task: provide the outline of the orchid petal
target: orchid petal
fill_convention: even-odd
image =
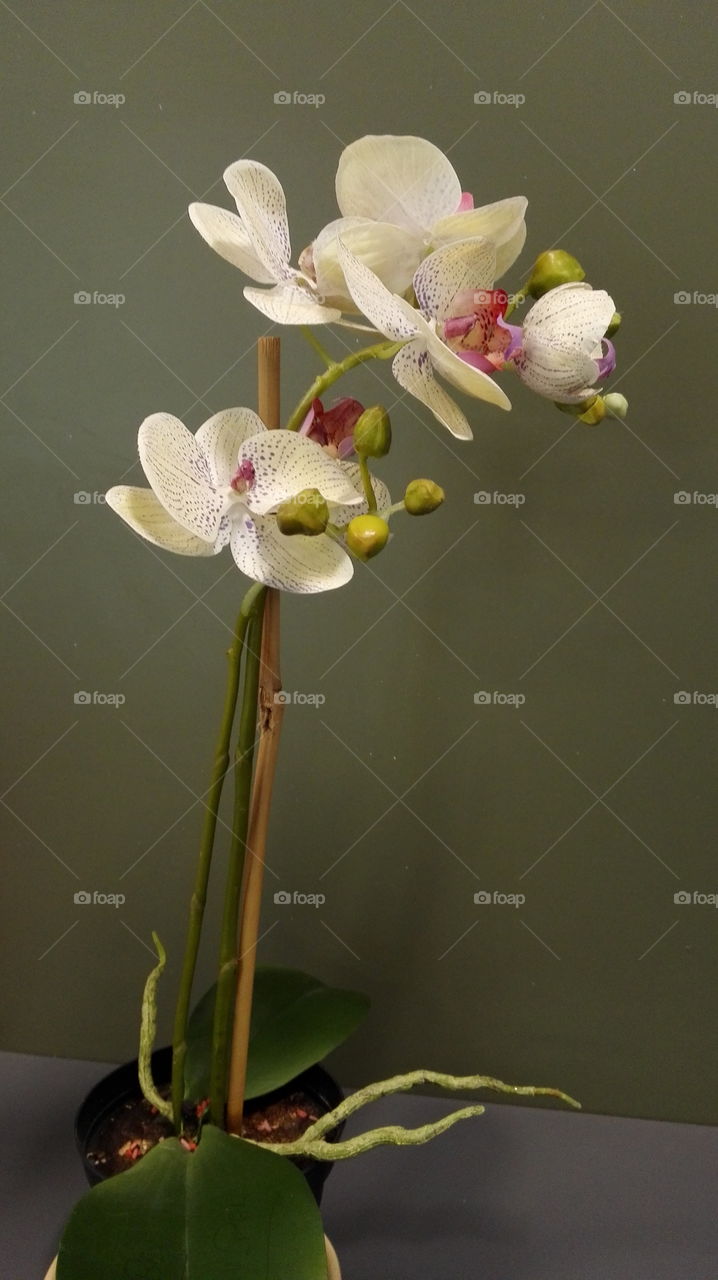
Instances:
[[[344,505],[331,507],[331,523],[342,529],[355,516],[367,514],[369,507],[364,494],[359,465],[353,462],[343,462],[342,467],[345,474],[362,499],[359,504],[350,506]],[[385,483],[375,475],[371,475],[371,482],[375,497],[378,512],[386,511],[391,505],[391,495]]]
[[[592,385],[598,374],[596,362],[583,353],[558,350],[547,344],[528,342],[524,335],[524,348],[517,356],[515,362],[518,374],[524,384],[538,394],[560,403],[579,403],[595,394]]]
[[[417,329],[416,318],[419,314],[404,300],[390,292],[374,273],[356,258],[340,239],[339,244],[339,258],[350,294],[362,314],[385,336],[394,340],[409,339],[415,336]]]
[[[547,292],[531,307],[523,322],[525,349],[535,340],[550,345],[554,350],[572,354],[592,355],[606,332],[615,313],[615,301],[603,290],[594,290],[586,282],[569,282]]]
[[[367,218],[340,218],[330,223],[319,233],[312,246],[312,255],[318,291],[323,298],[345,310],[354,308],[353,300],[346,284],[339,256],[338,236],[356,258],[375,273],[384,285],[393,293],[404,294],[411,285],[413,275],[423,254],[421,242],[414,233],[386,222],[377,222]]]
[[[210,482],[217,486],[228,486],[237,469],[240,448],[244,441],[266,429],[258,415],[249,408],[232,408],[217,413],[205,422],[195,435],[195,441],[207,460]]]
[[[336,176],[337,201],[342,215],[366,217],[404,227],[416,232],[427,233],[436,221],[455,211],[462,200],[461,184],[448,158],[429,140],[413,136],[367,135],[350,144],[342,153]]]
[[[130,486],[115,486],[106,493],[106,504],[137,533],[159,548],[188,556],[210,556],[216,554],[227,540],[227,536],[213,544],[189,532],[173,519],[150,489]],[[228,525],[226,531],[228,537]]]
[[[326,500],[342,504],[357,504],[360,500],[360,496],[347,478],[341,466],[316,442],[292,432],[280,430],[259,433],[248,440],[240,448],[240,461],[250,461],[254,468],[255,478],[243,498],[252,512],[263,515],[304,489],[316,488]]]
[[[273,280],[279,281],[287,277],[290,271],[291,248],[284,191],[276,175],[262,163],[246,159],[242,159],[229,166],[223,176],[228,189],[235,200],[242,223],[257,257]]]
[[[421,342],[415,341],[404,346],[393,359],[392,374],[403,388],[427,407],[442,424],[458,439],[472,440],[473,434],[467,419],[459,407],[435,379],[428,353]]]
[[[490,240],[473,239],[445,245],[425,258],[416,271],[413,284],[417,300],[425,317],[433,317],[442,322],[450,313],[453,301],[459,292],[465,290],[491,290],[494,278],[496,256],[495,247]]]
[[[296,324],[303,325],[335,322],[341,318],[341,311],[334,308],[323,306],[313,299],[310,294],[298,286],[288,283],[282,283],[271,289],[261,289],[246,285],[243,291],[245,298],[270,320],[283,324]]]
[[[214,543],[218,535],[224,508],[224,498],[213,488],[208,461],[191,432],[177,419],[167,413],[157,413],[144,420],[138,434],[138,449],[143,468],[153,491],[166,511],[185,529],[208,542]]]
[[[496,245],[496,268],[494,280],[500,277],[513,263],[522,249],[526,237],[525,214],[528,202],[524,196],[515,196],[474,209],[452,213],[435,224],[432,231],[432,242],[437,248],[449,243],[477,237],[486,237]]]
[[[262,264],[257,256],[237,214],[216,206],[196,202],[189,205],[189,216],[195,228],[213,250],[253,279],[262,284],[273,283],[275,278]]]
[[[235,561],[242,572],[251,578],[268,586],[297,593],[314,593],[337,588],[349,581],[353,575],[353,566],[350,558],[342,546],[324,534],[313,537],[301,535],[286,536],[281,533],[273,516],[248,516],[232,531],[231,548]]]
[[[505,410],[511,410],[511,402],[494,378],[464,361],[440,339],[431,326],[422,320],[422,337],[425,342],[434,368],[450,383],[470,396],[483,400]]]

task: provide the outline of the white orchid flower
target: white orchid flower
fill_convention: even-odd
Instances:
[[[268,431],[258,416],[248,408],[233,408],[214,415],[193,435],[177,418],[161,412],[148,417],[140,427],[138,441],[140,459],[151,489],[119,486],[108,491],[106,502],[133,530],[158,547],[184,555],[210,557],[228,545],[240,570],[252,579],[272,587],[299,593],[313,593],[340,587],[353,576],[352,560],[340,544],[327,535],[282,535],[273,512],[282,503],[308,487],[318,489],[329,505],[332,521],[340,525],[362,508],[363,494],[353,475],[312,440],[285,430]]]
[[[606,291],[593,289],[588,283],[570,282],[550,290],[535,303],[526,315],[521,329],[516,331],[520,342],[510,356],[522,381],[538,394],[560,403],[580,403],[596,394],[595,383],[610,374],[615,366],[615,352],[612,344],[604,336],[616,311],[614,301]]]
[[[526,239],[525,213],[528,200],[519,195],[474,209],[472,195],[462,191],[461,183],[450,161],[439,148],[426,139],[412,136],[366,135],[344,148],[336,175],[336,196],[343,218],[327,227],[313,245],[314,268],[317,280],[327,282],[336,274],[336,239],[338,235],[359,260],[370,266],[391,291],[404,294],[420,261],[436,249],[453,242],[480,237],[491,240],[496,248],[495,278],[500,278],[517,259]],[[391,270],[385,273],[384,264],[393,252]],[[394,227],[394,239],[389,238],[389,229]],[[362,241],[369,245],[365,254]]]
[[[224,180],[237,205],[237,214],[216,206],[197,202],[189,206],[189,218],[207,243],[220,255],[265,288],[245,286],[243,296],[269,319],[283,324],[316,324],[333,322],[340,318],[342,312],[331,306],[324,306],[315,282],[306,273],[291,266],[291,247],[284,192],[280,182],[271,170],[262,164],[251,160],[238,160],[225,171]]]
[[[405,342],[392,362],[392,372],[402,387],[428,407],[437,419],[457,438],[468,440],[472,438],[471,428],[463,412],[434,376],[434,370],[460,391],[505,409],[511,409],[511,404],[504,392],[485,370],[476,367],[467,353],[459,354],[448,345],[440,333],[457,296],[469,291],[491,297],[495,264],[495,247],[490,241],[475,239],[448,245],[423,260],[412,279],[419,310],[404,299],[388,290],[374,273],[361,263],[340,240],[340,259],[347,284],[357,307],[381,333],[391,340]]]

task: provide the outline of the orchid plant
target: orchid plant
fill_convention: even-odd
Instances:
[[[384,550],[397,515],[426,515],[441,506],[445,493],[433,479],[410,477],[398,502],[374,471],[391,446],[392,423],[382,405],[365,406],[349,394],[329,404],[329,390],[361,363],[390,360],[393,378],[460,442],[472,440],[470,420],[447,388],[508,411],[510,379],[589,425],[626,412],[625,398],[598,389],[616,366],[612,337],[621,323],[612,297],[586,282],[582,267],[567,251],[552,248],[537,256],[522,288],[511,294],[496,284],[514,264],[526,241],[526,198],[515,196],[477,207],[446,156],[427,139],[366,136],[344,149],[335,178],[339,215],[322,228],[293,264],[284,192],[278,178],[263,163],[241,158],[223,175],[237,212],[200,203],[189,206],[191,222],[211,247],[252,281],[243,289],[246,300],[274,323],[300,327],[323,365],[283,425],[279,421],[278,338],[259,340],[259,413],[247,407],[223,409],[193,433],[171,414],[152,414],[139,428],[138,451],[148,486],[110,488],[106,503],[138,534],[161,550],[192,557],[213,556],[228,547],[239,570],[251,583],[242,601],[229,654],[227,687],[192,896],[174,1023],[171,1096],[152,1077],[158,985],[166,960],[161,940],[143,998],[139,1075],[144,1095],[174,1126],[175,1136],[159,1144],[132,1169],[96,1187],[74,1210],[61,1244],[58,1279],[222,1280],[229,1274],[264,1280],[327,1280],[320,1214],[293,1159],[336,1160],[384,1143],[421,1143],[484,1108],[475,1103],[413,1132],[395,1125],[338,1141],[331,1134],[345,1118],[376,1098],[426,1083],[452,1090],[494,1089],[513,1095],[548,1094],[578,1106],[557,1089],[507,1085],[487,1076],[458,1077],[420,1070],[366,1087],[314,1123],[294,1142],[259,1144],[241,1136],[244,1101],[282,1085],[342,1041],[361,1021],[367,1002],[356,993],[332,990],[304,974],[256,967],[262,874],[283,700],[279,672],[279,593],[318,593],[347,585],[356,566]],[[216,983],[192,1011],[191,1002],[223,785],[231,772],[235,794]],[[311,329],[331,325],[368,334],[369,343],[335,359]],[[520,324],[515,315],[531,299]]]

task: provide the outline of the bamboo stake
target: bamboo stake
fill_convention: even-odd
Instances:
[[[270,589],[267,593],[263,620],[258,703],[259,733],[247,839],[247,849],[238,936],[238,972],[227,1099],[227,1128],[230,1133],[241,1134],[247,1070],[247,1061],[266,848],[272,792],[284,706],[274,698],[281,689],[280,664],[280,597],[278,590]],[[274,429],[280,426],[280,343],[278,338],[260,338],[258,345],[258,408],[260,416],[268,428]]]

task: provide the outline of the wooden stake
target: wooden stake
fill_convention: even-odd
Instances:
[[[247,1069],[247,1061],[266,848],[272,793],[284,706],[274,698],[281,689],[280,664],[280,593],[273,588],[267,591],[263,622],[258,703],[258,742],[247,841],[244,878],[238,935],[238,975],[227,1098],[227,1127],[230,1133],[241,1134]],[[266,426],[274,430],[280,426],[280,342],[278,338],[260,338],[258,344],[258,412]]]

